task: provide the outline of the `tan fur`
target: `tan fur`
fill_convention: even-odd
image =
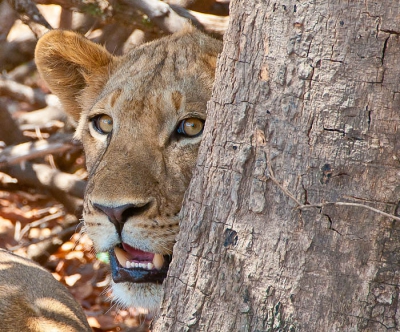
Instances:
[[[98,251],[108,251],[121,241],[114,225],[110,222],[105,214],[94,208],[94,203],[112,207],[128,204],[146,207],[125,221],[121,236],[124,242],[138,249],[164,255],[172,253],[174,242],[179,229],[179,213],[185,191],[190,181],[201,137],[190,138],[178,137],[176,128],[181,119],[193,117],[206,119],[206,103],[210,99],[217,57],[221,49],[221,43],[190,27],[183,31],[168,37],[140,46],[121,58],[113,57],[103,48],[72,32],[56,31],[49,32],[39,41],[36,51],[36,61],[39,71],[51,89],[61,100],[66,110],[79,122],[76,137],[83,142],[89,175],[84,208],[85,229],[92,239]],[[122,283],[112,285],[118,301],[123,305],[156,308],[159,304],[162,286],[148,283],[141,284]],[[102,136],[90,129],[89,119],[99,114],[108,114],[114,121],[113,130],[109,137]]]
[[[66,288],[53,277],[48,271],[31,261],[10,253],[4,250],[0,250],[0,331],[5,332],[27,331],[28,332],[44,332],[48,331],[61,332],[82,332],[91,330],[86,320],[85,315],[77,302],[73,298]]]

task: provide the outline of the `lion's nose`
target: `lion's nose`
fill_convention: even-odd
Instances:
[[[148,203],[129,204],[125,204],[118,206],[109,206],[96,203],[93,203],[93,206],[108,216],[109,220],[114,224],[116,228],[118,233],[121,234],[123,226],[127,219],[132,216],[140,214],[147,210],[150,206],[150,202]]]

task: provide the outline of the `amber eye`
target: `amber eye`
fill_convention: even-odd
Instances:
[[[113,120],[110,116],[103,114],[101,115],[95,116],[91,121],[93,126],[96,131],[103,135],[107,135],[108,134],[112,131],[113,127]]]
[[[200,119],[196,118],[187,118],[189,119],[185,119],[180,122],[177,129],[177,133],[188,137],[195,137],[201,134],[203,130],[204,126],[204,121]]]

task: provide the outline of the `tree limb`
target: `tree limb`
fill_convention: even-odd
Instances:
[[[135,7],[147,15],[150,19],[153,22],[163,30],[167,32],[172,33],[180,31],[187,23],[188,25],[188,20],[179,15],[166,3],[156,0],[122,0],[126,3],[131,5]]]
[[[94,0],[89,2],[74,0],[34,0],[39,4],[57,4],[66,9],[77,11],[94,16],[104,23],[116,22],[131,26],[135,28],[144,29],[143,16],[140,12],[145,14],[159,27],[166,32],[173,33],[183,28],[187,23],[187,19],[191,20],[193,24],[206,32],[222,35],[227,27],[228,19],[207,14],[187,10],[181,7],[175,5],[171,6],[164,2],[156,0],[118,0],[113,7],[109,1],[105,0]],[[213,25],[217,23],[217,28]]]

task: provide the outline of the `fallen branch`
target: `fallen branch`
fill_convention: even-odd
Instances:
[[[5,168],[4,172],[17,179],[19,183],[34,187],[39,187],[68,194],[79,198],[83,198],[84,192],[86,185],[86,181],[81,180],[78,176],[62,172],[47,165],[43,164],[34,164],[26,162],[22,165],[15,165]]]
[[[14,165],[33,159],[55,153],[62,153],[66,152],[70,150],[75,150],[79,147],[72,142],[72,135],[67,135],[61,140],[56,141],[44,140],[40,140],[32,142],[23,143],[18,145],[8,147],[3,150],[0,154],[0,168]]]

